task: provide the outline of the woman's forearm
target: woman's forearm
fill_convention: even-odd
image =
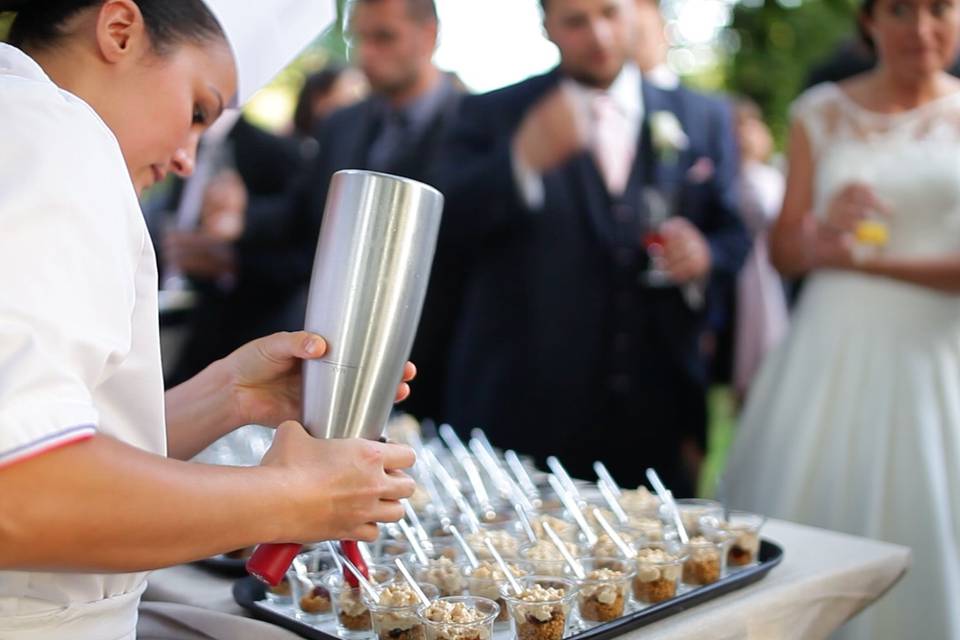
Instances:
[[[219,438],[240,426],[234,411],[233,383],[226,368],[219,360],[189,380],[167,391],[165,395],[165,405],[168,451],[169,457],[187,461]]]
[[[801,277],[814,267],[815,256],[811,248],[812,244],[810,237],[814,232],[812,228],[816,224],[805,218],[793,224],[777,224],[771,230],[768,241],[771,262],[780,274],[787,278],[794,278]]]
[[[243,468],[216,467],[170,460],[141,450],[100,434],[87,441],[76,443],[0,470],[0,499],[3,515],[0,519],[0,569],[112,572],[145,570],[176,564],[274,539],[278,534],[276,497],[283,482],[276,469],[263,467]]]
[[[889,278],[934,289],[946,293],[960,294],[960,256],[946,256],[948,257],[923,259],[911,258],[881,257],[866,260],[860,264],[858,269],[865,273]]]

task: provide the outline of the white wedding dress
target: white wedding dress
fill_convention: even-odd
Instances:
[[[828,270],[810,274],[794,313],[788,338],[768,357],[750,393],[721,488],[727,504],[789,520],[911,546],[913,553],[912,568],[894,589],[844,628],[842,638],[960,640],[960,297],[880,277]],[[867,182],[890,208],[888,256],[919,258],[960,254],[960,93],[946,96],[907,112],[888,116],[863,109],[832,83],[813,87],[794,104],[794,118],[803,124],[815,154],[814,211],[823,212],[831,196],[849,181]]]

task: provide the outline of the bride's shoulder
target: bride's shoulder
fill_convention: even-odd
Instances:
[[[791,114],[796,117],[819,113],[837,106],[842,102],[843,94],[840,85],[834,82],[825,82],[813,86],[807,89],[798,96],[791,105]]]

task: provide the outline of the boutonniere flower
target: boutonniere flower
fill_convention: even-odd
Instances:
[[[686,150],[689,146],[689,139],[684,131],[680,122],[674,113],[667,111],[658,111],[651,114],[650,119],[650,125],[653,147],[662,162],[672,163],[676,161],[680,152]]]

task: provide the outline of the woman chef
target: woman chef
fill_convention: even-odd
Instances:
[[[316,440],[293,421],[281,424],[272,447],[258,468],[221,468],[183,462],[232,429],[247,423],[273,424],[299,416],[299,361],[322,355],[326,346],[320,337],[304,333],[278,334],[248,344],[164,396],[160,365],[155,258],[137,200],[137,193],[172,172],[190,175],[198,137],[238,95],[241,101],[279,70],[321,27],[317,0],[0,0],[0,10],[18,10],[7,44],[0,43],[0,638],[94,640],[133,638],[146,571],[262,542],[374,538],[377,521],[397,520],[403,514],[398,499],[411,495],[414,482],[397,470],[412,466],[415,454],[407,447],[356,440]]]

